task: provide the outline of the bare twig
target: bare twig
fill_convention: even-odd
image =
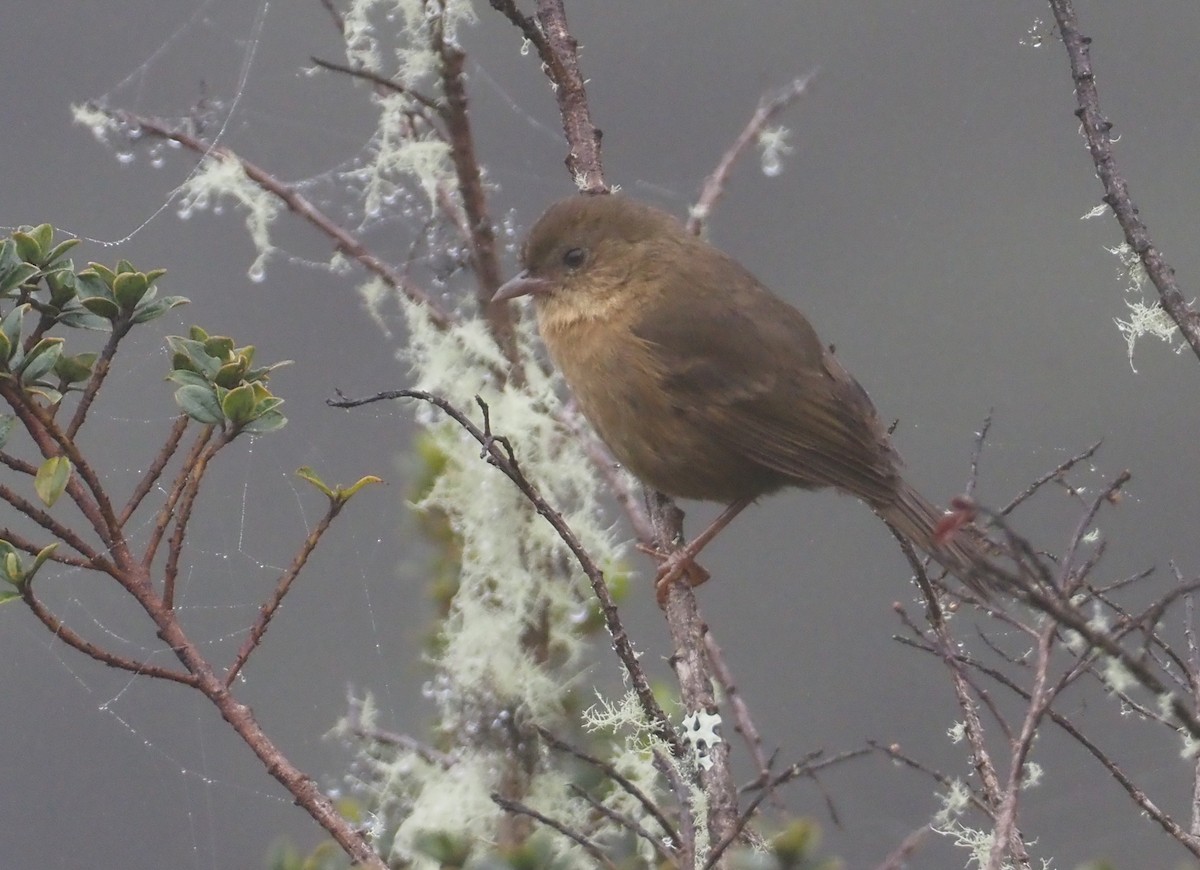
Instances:
[[[598,599],[616,651],[629,676],[640,703],[657,736],[669,746],[677,756],[687,751],[654,696],[636,653],[620,619],[619,613],[601,571],[558,511],[550,505],[520,469],[507,439],[493,434],[486,422],[484,429],[479,428],[458,408],[442,397],[420,390],[390,390],[360,399],[348,399],[342,396],[326,401],[332,407],[351,408],[379,401],[408,398],[427,402],[437,407],[450,417],[484,448],[483,456],[511,480],[539,513],[547,520],[570,550],[588,578]],[[486,410],[486,405],[477,398],[477,402]]]
[[[26,584],[22,590],[22,599],[38,620],[42,622],[51,633],[76,650],[99,662],[113,668],[137,674],[178,683],[196,688],[197,684],[193,675],[119,656],[91,643],[68,627],[44,606],[32,591],[31,584]]]
[[[663,861],[670,862],[674,857],[664,844],[661,837],[651,833],[634,819],[607,806],[601,801],[593,797],[584,789],[573,783],[568,786],[570,791],[590,805],[596,812],[649,843]]]
[[[187,415],[181,413],[175,420],[164,443],[130,496],[118,519],[120,526],[124,527],[143,500],[153,488],[176,451],[189,422]]]
[[[723,854],[737,839],[753,817],[759,805],[781,786],[799,777],[808,777],[816,779],[816,773],[825,769],[868,754],[872,751],[869,747],[861,749],[848,750],[827,758],[822,758],[823,750],[817,750],[810,753],[803,758],[769,780],[750,802],[737,819],[734,829],[713,847],[702,870],[710,870],[715,867]]]
[[[492,7],[501,13],[520,29],[525,38],[536,48],[544,70],[553,87],[569,148],[565,163],[579,190],[586,193],[603,193],[609,190],[604,178],[601,154],[601,132],[592,122],[586,94],[585,81],[578,64],[578,43],[568,30],[563,0],[538,0],[536,18],[522,14],[517,8],[514,0],[490,0]]]
[[[561,822],[545,815],[519,801],[508,799],[497,793],[492,793],[491,800],[510,813],[527,816],[546,825],[575,842],[600,866],[615,869],[616,865],[610,860],[596,844],[580,832],[571,829]]]
[[[109,110],[108,114],[116,120],[146,135],[177,142],[192,151],[212,159],[233,160],[254,183],[283,202],[292,211],[322,232],[332,242],[335,249],[354,260],[389,286],[400,291],[408,298],[425,306],[432,323],[439,328],[446,328],[454,318],[427,292],[410,281],[369,251],[365,246],[313,205],[308,199],[270,173],[223,146],[211,144],[162,120],[124,110]]]
[[[763,132],[772,121],[805,93],[816,74],[816,70],[795,79],[777,92],[763,95],[756,110],[741,132],[722,156],[713,172],[705,179],[696,203],[691,209],[686,225],[689,232],[699,235],[716,204],[722,195],[733,168],[744,152]]]
[[[1138,255],[1147,273],[1158,292],[1161,305],[1178,326],[1183,337],[1196,355],[1200,358],[1200,314],[1188,303],[1177,285],[1174,272],[1150,238],[1148,230],[1130,196],[1127,183],[1118,170],[1113,152],[1112,125],[1102,114],[1090,58],[1090,38],[1081,34],[1071,0],[1049,0],[1069,58],[1078,106],[1076,111],[1097,173],[1105,192],[1103,200],[1113,211],[1128,244]]]
[[[340,498],[330,498],[327,510],[318,523],[309,533],[289,566],[279,578],[269,599],[260,606],[258,616],[225,675],[225,686],[230,687],[262,640],[273,617],[293,583],[303,569],[320,540],[347,502]]]
[[[1080,453],[1073,456],[1061,463],[1053,469],[1039,477],[1017,495],[1006,505],[998,511],[1000,516],[1008,516],[1017,507],[1033,495],[1044,485],[1050,481],[1059,479],[1076,464],[1089,458],[1094,455],[1101,445],[1102,441],[1097,441]]]
[[[733,710],[735,729],[741,734],[758,769],[760,782],[765,783],[769,777],[770,761],[763,749],[762,738],[754,723],[748,706],[739,693],[731,671],[720,646],[710,631],[705,633],[704,638],[708,656],[714,675],[721,687],[725,700]]]
[[[310,60],[317,66],[332,72],[336,72],[371,83],[384,92],[397,94],[409,97],[435,114],[440,116],[442,109],[436,100],[394,79],[364,67],[353,67],[310,55]]]
[[[569,754],[598,769],[636,800],[659,824],[668,838],[675,844],[680,843],[680,837],[675,828],[658,807],[646,794],[611,764],[563,741],[545,728],[537,726],[538,732],[549,745],[558,750]]]

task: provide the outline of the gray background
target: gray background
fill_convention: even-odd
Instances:
[[[1195,359],[1145,343],[1132,373],[1112,318],[1123,315],[1111,219],[1080,221],[1100,197],[1077,127],[1065,56],[1059,44],[1022,45],[1028,28],[1049,13],[1039,2],[683,2],[571,4],[611,182],[680,213],[766,90],[819,66],[816,87],[786,118],[795,148],[779,178],[765,178],[751,159],[740,167],[712,225],[713,239],[805,311],[891,419],[914,480],[939,501],[962,489],[973,435],[990,407],[997,421],[983,463],[982,500],[1001,505],[1035,475],[1101,437],[1097,476],[1132,469],[1131,497],[1103,520],[1112,548],[1102,574],[1109,579],[1173,559],[1191,576],[1200,565],[1196,536]],[[339,782],[347,755],[323,736],[342,712],[348,683],[377,691],[388,724],[419,733],[430,718],[417,651],[432,611],[424,594],[424,554],[405,509],[406,411],[382,408],[346,415],[323,407],[336,386],[355,394],[407,384],[390,340],[369,321],[351,288],[359,281],[305,266],[329,255],[320,237],[286,218],[274,230],[283,249],[260,284],[246,279],[253,255],[235,208],[181,222],[171,209],[152,217],[191,165],[174,153],[156,170],[143,150],[126,166],[69,120],[68,104],[98,97],[151,114],[179,115],[204,92],[229,104],[260,5],[230,0],[194,2],[9,3],[0,35],[0,152],[5,156],[0,225],[48,221],[95,240],[119,240],[151,218],[131,240],[111,250],[89,242],[76,258],[170,267],[165,290],[194,300],[166,329],[196,322],[259,346],[262,360],[297,359],[275,382],[292,422],[282,434],[224,455],[208,491],[182,596],[193,631],[218,658],[229,655],[259,599],[321,508],[288,474],[303,463],[342,483],[375,471],[391,482],[350,507],[285,607],[240,690],[293,760],[331,786]],[[0,867],[257,867],[280,834],[309,847],[320,838],[206,704],[182,689],[112,673],[57,644],[17,605],[0,610]],[[871,513],[847,498],[789,493],[751,510],[705,554],[714,578],[700,602],[768,742],[785,760],[821,746],[835,752],[873,738],[896,743],[945,771],[966,776],[968,764],[942,734],[956,717],[948,682],[937,663],[894,645],[893,600],[912,600],[903,561]],[[1105,106],[1121,136],[1118,155],[1142,211],[1190,298],[1193,288],[1200,6],[1177,1],[1082,6]],[[336,34],[317,2],[275,1],[268,14],[226,143],[290,182],[320,176],[358,152],[373,122],[362,91],[335,77],[302,75],[310,53],[340,60]],[[520,56],[516,31],[485,7],[465,34],[480,151],[498,188],[493,205],[526,227],[548,201],[569,192],[553,102],[533,56]],[[1173,866],[1184,859],[1079,752],[1049,732],[1036,748],[1048,778],[1027,800],[1024,828],[1061,867],[1099,856],[1129,867]],[[844,827],[832,826],[816,789],[791,787],[789,806],[823,819],[828,847],[854,867],[871,866],[936,809],[930,782],[875,759],[827,778]],[[168,425],[171,407],[159,337],[152,331],[118,360],[113,395],[99,408],[87,441],[116,485],[133,477]],[[1188,771],[1174,738],[1113,715],[1094,690],[1063,698],[1181,820],[1188,817]],[[43,582],[43,592],[79,630],[134,654],[154,648],[153,634],[101,579],[69,573]],[[1038,541],[1060,548],[1077,512],[1060,494],[1044,495],[1018,521]],[[633,634],[652,657],[665,651],[664,630],[645,583],[626,610]],[[369,231],[370,244],[399,261],[408,225],[402,215]],[[961,866],[962,856],[931,842],[912,866]],[[616,665],[600,653],[586,678],[611,685]]]

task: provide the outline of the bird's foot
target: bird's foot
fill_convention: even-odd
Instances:
[[[660,563],[655,578],[656,597],[660,607],[664,607],[671,585],[680,580],[685,580],[690,587],[697,587],[711,578],[709,572],[694,561],[694,555],[684,548],[667,553],[647,545],[639,544],[636,549],[651,556]]]

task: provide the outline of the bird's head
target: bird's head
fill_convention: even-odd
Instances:
[[[532,227],[521,253],[522,271],[499,288],[493,300],[504,301],[527,295],[533,297],[541,318],[576,320],[602,317],[636,304],[657,286],[665,268],[664,261],[674,260],[690,240],[677,220],[665,212],[612,194],[596,195],[576,195],[551,205]]]

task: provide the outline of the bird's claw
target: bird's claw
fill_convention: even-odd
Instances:
[[[685,580],[689,586],[694,588],[709,580],[711,576],[708,571],[695,562],[693,556],[684,549],[680,549],[667,553],[655,548],[639,543],[637,549],[660,562],[655,578],[656,598],[660,607],[664,607],[671,587],[676,581]]]

